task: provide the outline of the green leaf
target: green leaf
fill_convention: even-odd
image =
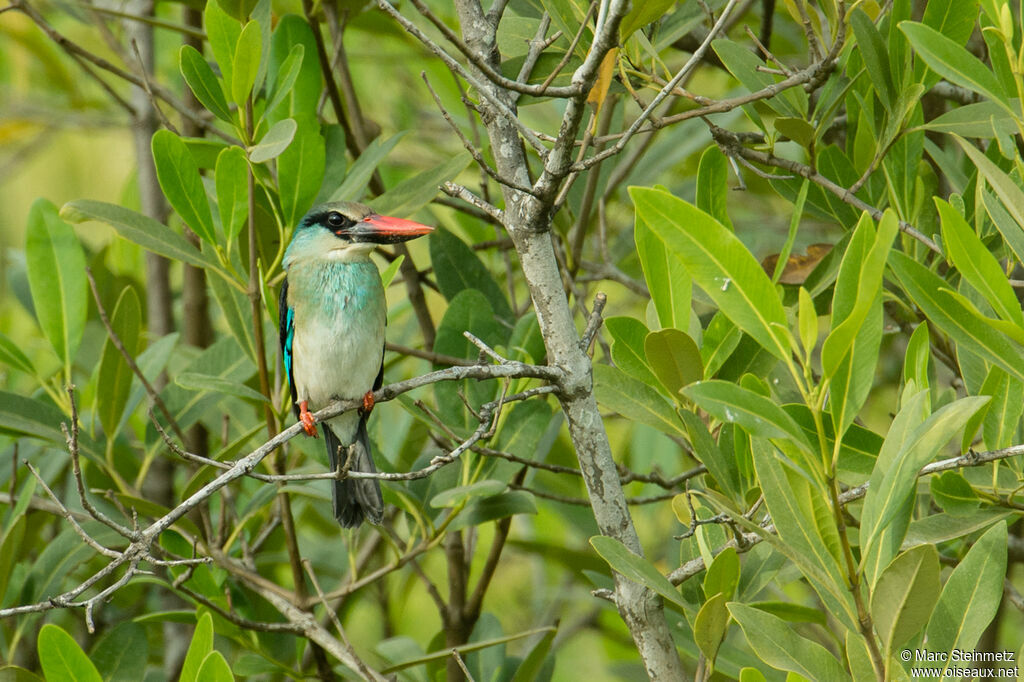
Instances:
[[[1024,326],[1020,303],[1006,276],[1005,271],[981,240],[956,209],[938,197],[933,197],[941,219],[943,243],[946,248],[949,259],[969,284],[980,293],[1002,319]]]
[[[197,678],[205,682],[233,682],[234,678],[231,669],[223,655],[217,651],[212,651],[204,659],[198,671]]]
[[[20,371],[30,375],[35,375],[36,371],[30,360],[21,350],[17,344],[4,334],[0,333],[0,363],[6,364],[9,367]]]
[[[87,284],[85,274],[85,256],[81,245],[72,228],[59,217],[57,207],[46,199],[37,199],[30,208],[26,230],[25,254],[28,278],[34,307],[40,327],[62,363],[69,382],[71,365],[84,333],[87,311]]]
[[[1005,107],[1009,106],[1000,84],[994,74],[976,57],[964,47],[927,25],[904,20],[899,26],[916,52],[934,72],[950,81],[975,92]]]
[[[889,68],[889,59],[885,43],[877,28],[859,6],[848,17],[856,39],[858,54],[864,62],[865,68],[871,81],[875,91],[886,110],[891,114],[896,99],[895,90]]]
[[[972,487],[960,473],[950,471],[931,477],[930,489],[934,503],[947,513],[953,516],[970,516],[980,508],[981,500]]]
[[[240,23],[223,10],[218,2],[207,2],[204,11],[203,23],[211,50],[220,69],[225,85],[225,91],[231,91],[232,77],[232,62],[241,29]]]
[[[865,212],[858,224],[843,259],[833,298],[832,331],[825,340],[822,349],[822,368],[826,377],[832,377],[839,368],[840,363],[850,350],[865,321],[881,294],[882,278],[886,261],[894,239],[898,231],[898,219],[893,211],[887,211],[879,223],[877,236],[870,216]]]
[[[50,403],[10,392],[0,391],[0,432],[22,435],[46,440],[63,445],[64,438],[59,426],[66,416]]]
[[[696,207],[703,211],[731,230],[733,226],[727,213],[728,183],[728,161],[717,145],[712,145],[702,153],[698,166],[695,202]]]
[[[942,407],[917,426],[918,421],[925,406],[924,397],[927,393],[921,392],[907,403],[897,416],[880,452],[864,503],[861,518],[861,540],[865,566],[873,562],[875,569],[868,574],[877,577],[882,565],[888,563],[900,545],[911,511],[907,502],[916,489],[918,473],[964,426],[971,416],[989,400],[988,396],[963,398]],[[883,543],[882,534],[890,524],[901,530]]]
[[[1001,201],[1004,209],[1009,213],[1019,226],[1024,226],[1024,191],[1016,184],[1012,178],[1003,171],[983,153],[961,138],[955,138],[971,161],[995,192]]]
[[[159,130],[153,135],[151,147],[159,183],[169,203],[187,225],[206,242],[215,244],[214,228],[212,215],[196,162],[180,137],[168,130]]]
[[[207,62],[200,52],[190,45],[183,45],[179,53],[179,65],[180,71],[186,82],[201,104],[208,110],[223,121],[231,123],[233,121],[223,89],[220,83]]]
[[[676,587],[646,559],[634,553],[614,538],[598,535],[590,538],[590,543],[601,557],[608,563],[611,568],[623,576],[654,591],[670,602],[675,604],[685,611],[689,611],[693,608],[686,602]]]
[[[656,391],[646,384],[629,376],[617,368],[600,364],[594,366],[594,391],[599,403],[629,419],[649,425],[662,432],[674,435],[684,436],[685,432],[671,404]]]
[[[688,439],[695,455],[707,468],[722,490],[733,500],[741,500],[744,491],[740,480],[740,476],[735,457],[725,454],[712,437],[702,419],[692,412],[681,409],[678,413],[685,425]]]
[[[720,594],[727,601],[732,599],[739,581],[740,573],[740,564],[738,555],[734,547],[728,547],[720,552],[714,559],[706,571],[703,582],[704,594],[709,597]]]
[[[955,516],[944,513],[935,514],[913,521],[908,529],[905,541],[908,545],[921,544],[935,544],[962,537],[989,528],[992,524],[1002,522],[1009,516],[1009,512],[997,509],[983,508],[965,516]]]
[[[682,262],[693,279],[712,299],[730,320],[772,354],[783,360],[789,359],[790,348],[784,331],[788,328],[782,304],[774,287],[758,262],[734,234],[705,213],[666,192],[647,188],[633,187],[629,191],[636,207],[637,221],[643,220],[664,242],[668,250]]]
[[[727,631],[730,617],[725,603],[729,600],[723,593],[717,593],[706,601],[699,610],[693,624],[693,632],[694,640],[701,652],[712,666]]]
[[[201,268],[218,268],[217,260],[199,251],[183,237],[166,226],[144,215],[117,205],[91,200],[76,200],[62,206],[61,216],[68,221],[76,223],[93,220],[110,224],[120,236],[154,253]]]
[[[448,489],[434,496],[430,501],[430,506],[437,508],[453,507],[474,498],[495,496],[507,490],[507,483],[495,480],[482,480],[471,484]]]
[[[810,358],[817,343],[818,333],[818,316],[814,306],[813,300],[805,288],[800,287],[798,293],[798,325],[801,343],[806,358]]]
[[[135,682],[144,679],[148,658],[149,647],[145,629],[136,623],[128,621],[118,625],[108,632],[98,644],[92,654],[91,659],[96,665],[105,682]]]
[[[409,131],[401,131],[384,141],[378,137],[367,146],[349,169],[342,184],[330,196],[329,201],[356,201],[360,199],[367,183],[375,170],[380,163]]]
[[[647,361],[644,346],[645,339],[649,332],[646,326],[641,321],[631,317],[610,317],[605,319],[603,325],[612,338],[611,355],[614,365],[634,378],[653,386],[658,386],[658,381]]]
[[[914,330],[907,345],[904,360],[904,382],[909,385],[912,381],[917,389],[926,388],[930,385],[929,375],[930,345],[930,338],[927,324],[919,324]]]
[[[303,16],[295,14],[285,14],[278,21],[271,38],[267,88],[272,94],[267,107],[268,120],[274,122],[282,118],[300,115],[315,115],[323,87],[323,79],[317,54],[316,40],[309,23]]]
[[[14,665],[0,665],[0,681],[5,682],[46,682],[44,678],[40,677],[28,670]]]
[[[297,129],[297,122],[290,117],[276,122],[257,143],[248,149],[249,158],[252,163],[263,163],[278,156],[291,144]]]
[[[450,532],[521,514],[538,514],[533,495],[525,491],[514,490],[504,492],[488,497],[476,497],[470,500],[464,509],[447,528]]]
[[[319,124],[313,116],[300,116],[296,118],[297,128],[293,141],[280,155],[277,160],[279,191],[282,215],[285,225],[296,226],[302,216],[311,208],[320,188],[324,176],[326,160],[325,144],[319,130]]]
[[[978,138],[989,139],[995,136],[995,128],[1009,129],[1014,125],[1012,116],[1006,108],[987,100],[956,107],[923,124],[919,128],[945,133],[951,133],[967,138]]]
[[[219,212],[223,230],[228,241],[233,241],[244,227],[248,213],[248,176],[249,168],[244,149],[234,146],[230,146],[221,151],[218,156],[215,171],[215,187]]]
[[[989,191],[981,191],[982,204],[1002,238],[1018,262],[1024,262],[1024,227],[1017,223],[1007,210],[1004,204]]]
[[[731,615],[739,624],[756,655],[764,662],[780,670],[794,672],[810,680],[828,680],[838,682],[851,679],[843,667],[824,647],[795,633],[783,620],[756,608],[732,601],[728,606]]]
[[[974,649],[980,637],[995,615],[1002,599],[1007,559],[1007,527],[1005,522],[998,522],[978,539],[949,576],[931,616],[926,632],[929,650],[938,653],[948,653],[956,650],[969,651]]]
[[[281,74],[268,87],[273,93],[267,104],[266,111],[273,112],[280,107],[282,111],[276,120],[308,113],[305,108],[296,108],[293,103],[289,101],[289,106],[282,106],[288,98],[293,97],[293,89],[303,66],[305,50],[304,44],[297,44],[292,46],[285,60],[277,69],[271,68],[270,75]],[[288,19],[296,15],[287,15]],[[308,26],[300,19],[301,24]],[[279,33],[275,31],[275,38]],[[271,56],[272,65],[274,60]]]
[[[551,649],[552,643],[557,632],[556,628],[550,628],[537,642],[523,659],[517,668],[510,682],[532,682],[540,678],[540,672],[546,660]]]
[[[989,361],[997,364],[1014,377],[1024,380],[1024,356],[1019,347],[998,331],[975,316],[963,303],[947,293],[949,289],[948,284],[921,264],[902,253],[895,251],[890,254],[890,264],[904,289],[930,320],[957,343]]]
[[[185,657],[178,682],[205,682],[199,676],[199,672],[204,660],[213,650],[213,640],[214,632],[212,615],[206,610],[199,619]]]
[[[194,372],[183,372],[175,377],[175,383],[186,390],[230,395],[249,400],[260,402],[267,402],[268,400],[263,394],[241,383],[221,377]]]
[[[97,377],[97,389],[104,398],[97,403],[97,410],[100,422],[108,439],[113,439],[127,404],[134,375],[127,362],[108,337],[104,342]],[[140,350],[141,342],[141,306],[134,288],[127,286],[121,293],[111,316],[111,326],[129,355],[134,359]]]
[[[101,682],[101,677],[93,664],[72,637],[60,627],[53,624],[45,624],[40,630],[37,641],[37,650],[41,666],[46,679],[51,681],[86,682]]]
[[[651,298],[661,326],[668,328],[688,329],[691,309],[692,282],[682,263],[668,252],[662,239],[652,232],[649,227],[638,214],[635,221],[634,236],[637,252]]]
[[[253,330],[251,322],[251,307],[244,294],[219,277],[210,277],[208,281],[209,287],[223,314],[228,327],[240,347],[254,364],[256,363],[255,343],[252,337]]]
[[[674,0],[649,0],[645,2],[634,3],[620,24],[620,40],[624,42],[628,38],[635,32],[645,26],[661,19],[666,13],[675,4]]]
[[[938,551],[931,545],[920,545],[910,549],[896,557],[884,570],[877,581],[871,595],[871,614],[887,656],[892,654],[904,645],[926,625],[937,600],[941,586]]]
[[[708,380],[693,384],[683,389],[682,393],[703,409],[722,421],[739,425],[752,435],[766,438],[790,440],[808,454],[811,450],[802,430],[785,411],[770,399],[730,382],[718,380]]]
[[[825,626],[827,622],[827,616],[820,608],[810,607],[790,602],[778,601],[759,601],[748,604],[767,613],[774,615],[787,622],[800,623],[813,623]]]
[[[255,83],[259,67],[262,49],[262,39],[260,25],[255,21],[248,21],[242,29],[237,42],[232,60],[232,79],[230,85],[232,99],[240,108],[244,108]],[[244,20],[244,17],[235,17]]]
[[[469,152],[463,151],[435,167],[417,174],[403,181],[369,203],[372,208],[380,213],[400,217],[411,216],[431,202],[437,194],[441,185],[454,179],[473,160]]]
[[[460,292],[466,289],[476,289],[486,297],[495,313],[501,320],[511,320],[513,316],[509,303],[488,269],[473,250],[454,234],[443,228],[437,228],[429,235],[428,239],[431,261],[439,289],[446,299],[451,300]]]
[[[765,63],[751,51],[737,43],[724,38],[715,40],[712,44],[712,48],[719,57],[729,72],[749,91],[756,92],[775,85],[776,81],[770,74],[764,72]],[[799,118],[805,118],[806,108],[799,105],[801,101],[795,92],[784,96],[765,99],[764,104],[780,116]]]
[[[679,392],[682,388],[702,379],[703,371],[701,356],[696,344],[687,334],[677,329],[668,328],[647,334],[644,343],[644,350],[648,364],[660,383],[673,398],[678,398]]]

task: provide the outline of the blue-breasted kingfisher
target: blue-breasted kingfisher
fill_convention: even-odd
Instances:
[[[378,244],[400,243],[431,232],[433,228],[412,221],[379,215],[364,205],[348,202],[331,202],[314,207],[298,224],[283,259],[286,276],[281,288],[279,328],[282,353],[294,411],[308,436],[318,435],[312,413],[338,399],[362,399],[362,406],[321,423],[331,470],[336,470],[339,462],[350,462],[350,471],[375,472],[366,425],[374,401],[372,393],[382,385],[386,318],[386,299],[380,275],[369,255]],[[358,527],[364,519],[379,525],[383,516],[383,502],[378,479],[350,478],[333,481],[332,496],[334,515],[343,527]]]

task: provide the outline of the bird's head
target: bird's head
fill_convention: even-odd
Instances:
[[[299,260],[314,259],[329,259],[346,261],[365,260],[376,245],[404,242],[429,233],[433,228],[416,222],[377,214],[367,206],[352,202],[331,202],[316,206],[307,213],[297,227],[285,256],[285,264]]]

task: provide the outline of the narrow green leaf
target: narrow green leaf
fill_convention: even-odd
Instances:
[[[1008,108],[1006,97],[996,77],[979,59],[969,52],[966,48],[930,27],[920,23],[904,21],[899,26],[917,53],[933,71],[950,81],[975,92]]]
[[[431,169],[422,172],[401,182],[382,195],[372,200],[369,205],[380,213],[402,217],[411,216],[431,202],[440,190],[440,186],[456,177],[473,160],[469,152],[463,151]]]
[[[485,523],[521,514],[538,514],[533,495],[525,491],[514,490],[504,492],[488,497],[475,497],[471,499],[462,512],[458,514],[452,523],[448,525],[448,530],[453,531],[481,525]]]
[[[87,311],[87,286],[85,274],[85,256],[81,245],[72,228],[59,217],[57,207],[46,199],[37,199],[30,208],[26,230],[25,254],[28,278],[34,307],[40,327],[64,366],[69,381],[71,364],[84,334]]]
[[[728,182],[728,161],[717,145],[712,145],[702,153],[698,166],[695,202],[696,207],[703,211],[731,230],[733,226],[727,212]]]
[[[995,192],[1001,201],[1003,207],[1013,218],[1019,226],[1024,226],[1024,191],[1016,184],[1012,178],[1003,171],[983,153],[968,142],[960,138],[955,138],[968,157]]]
[[[619,369],[606,365],[594,365],[594,391],[599,403],[629,419],[643,423],[669,434],[685,436],[685,431],[670,403],[651,387],[646,384],[627,375]]]
[[[97,390],[104,400],[98,401],[97,410],[101,424],[108,439],[113,439],[127,404],[134,375],[127,362],[108,337],[104,343],[97,375]],[[121,293],[111,316],[111,325],[128,354],[134,359],[139,351],[141,344],[141,306],[134,288],[127,286]]]
[[[1024,381],[1024,356],[1019,347],[998,331],[978,318],[956,298],[950,295],[947,283],[922,265],[904,254],[895,251],[890,254],[890,263],[904,289],[932,322],[959,344],[989,361],[997,364],[1013,376]]]
[[[168,130],[159,130],[153,136],[151,145],[154,162],[159,183],[169,203],[187,225],[207,243],[216,244],[212,215],[196,162],[180,137]]]
[[[271,68],[270,74],[277,77],[269,85],[273,94],[267,104],[266,111],[274,113],[279,107],[283,110],[276,120],[299,115],[308,112],[305,107],[297,107],[294,103],[295,85],[303,67],[305,52],[304,44],[295,44],[291,48],[285,60],[278,69]],[[289,106],[281,106],[288,100],[292,100],[288,102]],[[308,29],[308,24],[300,20]],[[272,52],[271,61],[275,61]],[[275,39],[278,34],[275,30]]]
[[[293,141],[280,155],[277,160],[279,191],[283,221],[287,225],[297,225],[302,216],[311,208],[320,188],[324,176],[326,160],[325,142],[319,131],[319,124],[313,116],[300,116],[296,118],[297,128]]]
[[[232,60],[232,78],[230,86],[233,101],[241,108],[245,106],[247,99],[252,91],[258,72],[262,49],[262,38],[259,24],[255,21],[248,21],[242,29],[236,45]]]
[[[540,672],[549,654],[555,636],[557,632],[556,628],[552,628],[544,634],[530,650],[519,665],[510,682],[532,682],[540,678]]]
[[[397,144],[409,131],[402,131],[385,140],[378,137],[367,146],[349,169],[342,184],[330,194],[329,201],[356,201],[360,199],[367,184],[375,169]]]
[[[674,0],[651,0],[641,3],[635,3],[623,19],[620,25],[620,38],[623,42],[639,29],[660,19],[675,4]]]
[[[269,401],[263,394],[239,382],[229,380],[223,377],[216,376],[193,372],[183,372],[175,377],[175,384],[187,390],[231,395],[241,398],[261,402]]]
[[[783,439],[790,440],[805,452],[812,452],[802,430],[784,410],[771,400],[731,382],[716,380],[709,380],[692,384],[683,389],[682,393],[703,409],[722,421],[740,425],[751,435],[774,439]]]
[[[608,563],[611,568],[625,577],[650,589],[686,611],[691,611],[692,607],[684,599],[677,588],[646,559],[634,553],[614,538],[598,535],[590,538],[590,543],[601,557]]]
[[[252,163],[263,163],[278,156],[291,144],[297,129],[297,124],[294,119],[286,118],[274,124],[259,141],[248,150],[249,158]]]
[[[215,186],[219,213],[224,234],[229,242],[236,238],[245,224],[248,213],[248,176],[249,168],[244,149],[234,146],[230,146],[221,151],[218,156],[215,171]]]
[[[197,624],[182,666],[179,682],[203,682],[199,676],[199,672],[204,660],[213,650],[213,639],[214,633],[212,615],[204,611]]]
[[[190,45],[183,45],[179,53],[179,69],[186,82],[201,104],[208,110],[223,121],[231,123],[233,121],[222,86],[201,53]]]
[[[203,25],[205,29],[210,47],[224,80],[226,93],[231,91],[232,77],[232,63],[241,30],[240,22],[227,14],[220,6],[218,2],[207,2],[204,11]]]
[[[25,355],[17,344],[4,334],[0,333],[0,362],[11,368],[16,369],[30,375],[34,375],[36,371],[29,358]]]
[[[494,480],[482,480],[468,485],[447,489],[436,495],[430,500],[430,506],[437,508],[452,507],[474,498],[495,496],[505,491],[508,487],[505,482]]]
[[[648,364],[657,379],[673,398],[677,398],[682,388],[702,379],[703,371],[701,356],[696,344],[690,336],[677,329],[668,328],[647,334],[644,343],[644,350]]]
[[[842,262],[833,300],[832,331],[825,340],[822,349],[822,365],[825,376],[830,377],[834,375],[853,344],[865,321],[880,296],[885,263],[894,239],[898,231],[898,219],[892,211],[887,211],[881,220],[876,234],[870,217],[865,213],[858,225]]]
[[[1014,125],[1012,116],[1006,108],[987,100],[956,107],[921,125],[922,129],[946,133],[952,133],[967,138],[976,138],[991,139],[995,133],[993,125],[998,128],[1009,128]]]
[[[843,667],[824,647],[797,634],[783,620],[756,608],[732,601],[727,606],[733,618],[738,622],[754,651],[761,660],[779,670],[794,672],[810,680],[827,680],[838,682],[851,679]]]
[[[217,260],[199,251],[182,236],[161,223],[137,212],[113,204],[89,200],[76,200],[62,206],[61,216],[68,221],[76,223],[92,220],[109,224],[124,238],[154,253],[201,268],[218,268]]]
[[[817,343],[818,329],[818,318],[812,298],[805,288],[800,287],[798,293],[798,325],[801,343],[806,358],[810,358]]]
[[[682,263],[668,252],[663,241],[658,237],[638,215],[635,222],[634,239],[645,279],[661,326],[668,328],[688,329],[691,309],[692,289],[692,282]]]
[[[788,340],[783,330],[788,328],[782,304],[775,289],[757,261],[735,235],[711,217],[686,202],[660,190],[634,187],[629,190],[636,207],[637,221],[643,220],[664,242],[669,252],[682,261],[690,275],[735,324],[759,343],[766,350],[780,359],[788,359],[790,351]]]
[[[943,242],[950,260],[960,272],[966,281],[980,293],[1002,319],[1020,325],[1024,325],[1024,315],[1022,315],[1021,306],[1001,266],[974,231],[963,218],[951,205],[937,197],[933,197],[941,219]]]
[[[889,68],[889,59],[885,43],[877,28],[859,6],[848,17],[857,42],[857,52],[864,62],[865,68],[879,98],[886,110],[892,114],[896,97],[891,74]]]
[[[932,476],[930,482],[930,490],[934,503],[951,516],[967,516],[972,515],[980,508],[981,500],[973,488],[959,472],[947,471],[939,475]]]
[[[983,632],[995,615],[1002,599],[1007,557],[1007,527],[1005,522],[998,522],[979,538],[949,576],[931,616],[926,632],[929,651],[947,654],[956,650],[967,651],[973,650]]]
[[[37,641],[37,649],[40,663],[47,680],[77,682],[101,682],[102,678],[91,661],[73,638],[64,630],[55,624],[45,624],[40,630]]]
[[[742,500],[743,490],[735,457],[725,454],[712,437],[702,419],[692,412],[681,409],[678,413],[686,427],[687,437],[697,458],[705,465],[720,487],[732,500]]]
[[[891,655],[906,643],[926,625],[938,598],[940,587],[940,569],[938,553],[933,545],[918,545],[899,555],[884,570],[877,581],[871,595],[871,614],[887,655]]]

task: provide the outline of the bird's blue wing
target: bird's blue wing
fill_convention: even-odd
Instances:
[[[282,283],[279,301],[279,333],[282,357],[293,405],[293,410],[298,418],[297,394],[293,376],[293,357],[292,353],[294,333],[294,311],[289,305],[287,300],[288,288],[287,276]]]

